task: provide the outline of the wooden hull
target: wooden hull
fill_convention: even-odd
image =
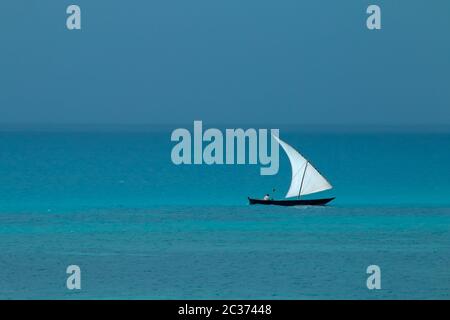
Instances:
[[[251,205],[257,204],[266,205],[290,206],[321,206],[325,205],[334,199],[336,198],[332,197],[334,198],[313,199],[309,200],[271,200],[253,199],[248,197],[249,203]]]

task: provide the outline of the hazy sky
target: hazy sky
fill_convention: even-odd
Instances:
[[[131,1],[103,0],[1,0],[0,5],[0,123],[100,123],[190,123],[195,119],[212,122],[245,122],[310,124],[450,124],[450,0],[425,1],[421,0],[372,1],[350,0],[135,0]],[[379,4],[382,10],[382,31],[369,31],[366,27],[366,9],[369,4]],[[82,31],[66,30],[66,7],[72,3],[80,5],[82,12]]]

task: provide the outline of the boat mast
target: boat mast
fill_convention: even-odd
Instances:
[[[302,177],[300,188],[298,196],[298,199],[300,199],[302,187],[304,179],[304,178],[308,164],[309,163],[307,160],[305,167]]]

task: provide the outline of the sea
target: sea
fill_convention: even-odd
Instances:
[[[289,187],[291,174],[288,158],[280,148],[280,167],[277,175],[261,176],[259,165],[174,165],[171,159],[171,130],[166,128],[53,129],[6,128],[0,131],[0,299],[450,299],[450,130],[310,130],[287,129],[280,132],[280,137],[305,155],[333,185],[333,189],[309,197],[337,197],[326,207],[293,207],[249,206],[247,197],[263,197],[265,193],[282,200]],[[68,290],[66,268],[71,265],[79,266],[81,289]],[[367,267],[378,265],[380,289],[369,289]]]

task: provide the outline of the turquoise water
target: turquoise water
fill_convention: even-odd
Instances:
[[[276,187],[275,197],[282,197],[290,184],[290,167],[286,156],[281,152],[280,173],[275,176],[259,176],[259,166],[174,166],[170,160],[170,132],[0,132],[0,298],[236,298],[262,298],[311,299],[450,298],[450,158],[450,133],[322,133],[282,132],[281,136],[312,160],[336,188],[322,194],[338,197],[328,208],[285,208],[248,206],[246,196],[260,196]],[[82,291],[72,292],[65,288],[66,266],[76,264],[82,268]],[[382,272],[382,291],[369,291],[366,287],[366,267],[372,264],[380,265]]]

